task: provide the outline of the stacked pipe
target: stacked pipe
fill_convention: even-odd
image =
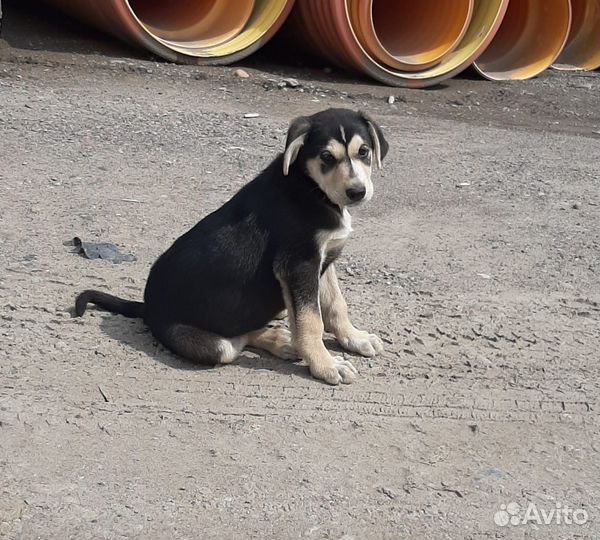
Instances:
[[[600,0],[179,0],[175,3],[164,0],[45,0],[51,4],[120,38],[135,43],[171,61],[227,64],[251,54],[274,34],[292,11],[286,31],[294,46],[304,46],[342,67],[357,71],[394,86],[423,87],[435,85],[459,73],[472,65],[483,76],[492,80],[526,79],[535,76],[555,63],[562,69],[595,69],[600,67]]]
[[[293,6],[294,0],[180,0],[173,2],[162,0],[45,0],[50,4],[65,12],[121,39],[142,47],[170,61],[185,63],[228,64],[248,56],[268,41],[284,22]]]
[[[557,60],[556,68],[563,69],[576,69],[591,70],[600,68],[600,0],[571,0],[572,16],[571,28],[565,45]]]
[[[569,0],[511,0],[501,25],[489,46],[483,51],[474,65],[475,69],[485,77],[492,80],[526,79],[537,75],[552,65],[559,55],[567,40],[571,24],[571,5]]]

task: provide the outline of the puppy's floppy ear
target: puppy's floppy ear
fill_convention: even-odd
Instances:
[[[372,119],[368,114],[362,111],[358,112],[366,124],[374,146],[374,152],[378,168],[381,169],[383,160],[388,152],[389,146],[380,128]]]
[[[311,126],[310,121],[308,117],[298,117],[291,121],[287,134],[286,145],[283,162],[283,172],[286,177],[289,173],[289,169],[297,157],[301,147],[303,146],[306,136]]]

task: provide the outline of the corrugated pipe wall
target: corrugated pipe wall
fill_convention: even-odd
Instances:
[[[248,56],[266,43],[281,26],[293,8],[293,0],[179,0],[175,2],[164,0],[45,0],[50,4],[75,17],[121,39],[145,48],[170,61],[185,63],[228,64]]]
[[[562,69],[595,69],[600,67],[600,0],[179,0],[176,5],[165,0],[45,0],[50,4],[121,39],[141,46],[170,61],[187,63],[228,64],[249,55],[269,40],[290,15],[284,31],[297,47],[306,48],[342,67],[366,74],[384,83],[395,86],[422,87],[434,85],[459,73],[472,65],[483,76],[492,80],[526,79],[535,76],[555,63]]]

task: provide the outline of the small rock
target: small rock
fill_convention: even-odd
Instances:
[[[491,361],[487,358],[482,356],[480,357],[479,358],[479,363],[486,367],[487,368],[491,367],[493,365]]]
[[[246,113],[245,115],[244,113],[244,118],[258,118],[260,115],[257,113]]]
[[[286,85],[287,86],[293,88],[300,86],[300,85],[299,81],[293,78],[287,78],[280,81]]]
[[[395,97],[393,95],[389,95],[391,96],[388,96],[387,101],[388,104],[394,104],[395,100]]]
[[[458,183],[457,182],[456,187],[462,188],[460,187],[467,187],[471,185],[469,182],[460,182],[462,183]]]
[[[248,78],[250,77],[249,73],[242,69],[238,69],[233,73],[238,77],[244,79]]]

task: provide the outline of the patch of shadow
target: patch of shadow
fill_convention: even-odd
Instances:
[[[128,318],[115,314],[109,314],[103,317],[100,326],[101,330],[111,339],[121,342],[144,354],[156,362],[158,362],[174,369],[187,370],[195,370],[210,369],[211,367],[185,360],[181,357],[173,353],[161,344],[152,334],[149,329],[141,319],[134,319]]]
[[[109,314],[101,320],[100,328],[109,338],[125,344],[144,354],[156,362],[161,363],[173,369],[186,370],[228,369],[228,365],[207,366],[187,360],[175,354],[162,345],[153,335],[141,319],[132,319],[117,315]],[[244,352],[231,364],[250,369],[275,371],[287,376],[294,375],[306,379],[315,380],[310,374],[307,366],[302,364],[298,361],[284,360],[277,358],[262,350],[253,349],[252,351],[260,356],[251,355],[249,350]],[[90,310],[94,310],[93,306]]]
[[[240,355],[232,364],[242,367],[249,370],[270,371],[277,372],[286,376],[296,376],[304,379],[316,381],[309,372],[308,366],[300,362],[300,360],[284,360],[276,357],[263,350],[251,348]],[[256,353],[252,356],[248,356],[247,352]],[[224,368],[227,366],[221,366]]]
[[[60,10],[37,0],[4,0],[4,14],[2,22],[2,37],[12,48],[34,51],[43,51],[91,55],[101,55],[111,58],[154,59],[149,53],[129,45],[106,33],[98,30],[89,25],[69,16]]]

